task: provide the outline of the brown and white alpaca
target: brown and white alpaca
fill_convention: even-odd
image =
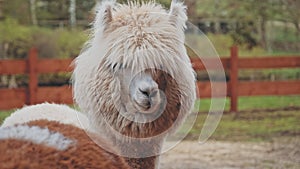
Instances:
[[[80,107],[86,114],[91,123],[90,131],[96,132],[101,135],[101,139],[92,139],[106,151],[125,156],[127,163],[133,168],[153,168],[158,167],[158,159],[164,139],[171,132],[175,131],[182,122],[187,114],[191,111],[195,98],[195,87],[193,70],[184,46],[184,31],[186,19],[185,6],[179,2],[173,2],[169,13],[159,5],[152,2],[147,4],[131,3],[127,5],[122,5],[106,1],[100,7],[94,25],[94,34],[88,46],[77,59],[74,74],[74,90],[75,98]],[[54,114],[56,120],[61,121],[68,120]],[[112,151],[110,147],[116,147],[120,151]],[[95,134],[87,133],[93,138]],[[107,144],[107,139],[111,144]],[[18,121],[15,115],[14,119]],[[66,128],[61,126],[62,130]]]
[[[181,2],[173,1],[169,12],[160,5],[153,2],[146,3],[130,2],[124,5],[109,1],[105,1],[100,6],[94,24],[92,37],[87,46],[75,61],[74,78],[74,97],[82,111],[87,114],[92,129],[121,150],[120,155],[124,156],[129,165],[133,168],[158,168],[158,159],[164,139],[171,133],[175,131],[184,120],[187,114],[192,110],[196,95],[195,79],[193,70],[184,45],[184,30],[186,26],[186,7]]]
[[[95,144],[86,133],[86,131],[72,125],[64,124],[58,122],[46,120],[38,120],[12,126],[4,127],[0,127],[0,150],[1,154],[0,159],[0,169],[25,168],[65,168],[108,169],[106,168],[115,169],[129,169],[128,165],[122,157],[117,156],[113,149],[107,151]],[[102,144],[108,144],[100,138],[93,134],[93,140],[96,140]],[[110,145],[109,147],[114,147]]]

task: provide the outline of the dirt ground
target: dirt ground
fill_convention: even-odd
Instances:
[[[183,141],[174,148],[161,156],[160,164],[160,168],[165,169],[300,169],[300,137],[296,137],[292,138],[287,138],[275,139],[269,142],[231,142],[209,141],[202,145],[192,141]]]

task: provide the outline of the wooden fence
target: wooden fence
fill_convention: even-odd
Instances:
[[[28,87],[24,88],[6,89],[8,88],[0,89],[0,109],[8,109],[21,107],[26,104],[26,105],[41,103],[46,101],[50,102],[71,104],[73,103],[71,86],[49,87],[44,87],[38,86],[38,75],[41,74],[48,73],[71,72],[72,70],[71,64],[73,60],[69,59],[62,60],[58,59],[38,59],[38,51],[34,48],[29,51],[29,56],[27,60],[0,60],[0,75],[27,74],[29,77]],[[243,82],[238,80],[238,71],[242,69],[264,69],[295,68],[300,68],[300,56],[294,56],[247,58],[238,58],[238,47],[231,47],[231,54],[230,58],[222,58],[221,61],[223,66],[229,73],[229,82],[227,82],[227,95],[230,99],[231,102],[230,107],[231,112],[238,112],[238,97],[241,96],[276,95],[300,95],[300,80],[290,81],[275,81],[271,82],[267,81],[260,82],[252,81]],[[198,82],[198,88],[202,98],[207,98],[211,97],[211,82]],[[203,63],[200,59],[191,59],[195,70],[204,70],[206,69]]]
[[[29,55],[27,60],[0,60],[0,75],[25,74],[27,74],[29,77],[28,87],[24,88],[6,89],[0,89],[0,109],[8,109],[21,107],[26,104],[27,105],[35,104],[45,102],[45,101],[50,102],[71,104],[73,103],[71,86],[49,87],[42,87],[38,86],[38,75],[41,74],[48,73],[71,72],[73,68],[69,66],[72,64],[72,59],[66,59],[62,60],[58,59],[38,59],[38,51],[34,48],[29,51]]]

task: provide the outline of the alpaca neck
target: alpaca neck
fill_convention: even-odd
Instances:
[[[159,160],[159,156],[163,144],[163,140],[159,139],[159,140],[143,141],[136,143],[126,143],[118,144],[119,149],[124,153],[126,152],[132,155],[136,156],[136,158],[133,158],[125,157],[125,159],[129,165],[132,169],[156,169],[158,168]]]
[[[156,169],[158,168],[159,156],[152,156],[154,157],[140,158],[125,158],[125,160],[129,165],[132,169]]]
[[[158,168],[159,160],[159,155],[161,151],[164,140],[164,136],[156,137],[148,139],[140,139],[143,141],[133,141],[116,137],[115,135],[110,135],[111,131],[109,130],[102,130],[107,128],[106,127],[100,126],[95,125],[94,128],[94,132],[99,132],[97,133],[104,137],[102,138],[104,139],[116,146],[116,148],[122,155],[132,169],[156,169]],[[128,156],[132,157],[132,156],[137,158],[129,158]]]

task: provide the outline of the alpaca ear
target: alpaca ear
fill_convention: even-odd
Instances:
[[[103,27],[105,30],[112,20],[112,10],[115,4],[115,1],[113,0],[104,0],[101,4],[97,5],[96,15],[95,22],[95,27],[98,28]]]
[[[170,11],[169,15],[171,24],[180,29],[182,29],[182,30],[186,28],[186,22],[188,19],[186,12],[187,8],[184,4],[184,3],[179,0],[172,0],[171,4]]]

